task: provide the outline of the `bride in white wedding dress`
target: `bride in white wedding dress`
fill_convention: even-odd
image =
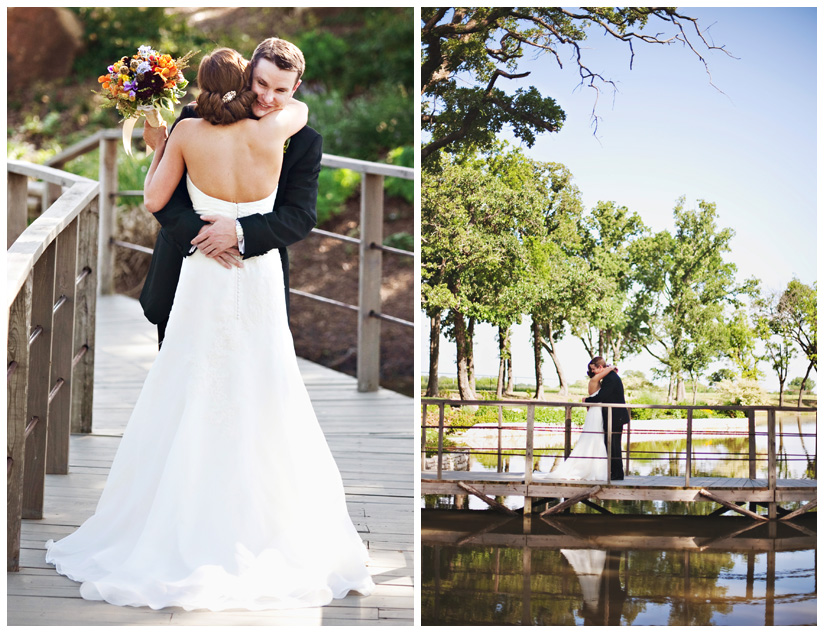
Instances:
[[[602,412],[602,408],[598,406],[592,406],[588,408],[581,434],[567,459],[548,473],[545,478],[607,482],[608,465]],[[601,380],[610,372],[617,369],[612,366],[607,366],[591,377],[588,384],[588,394],[591,398],[598,393]]]
[[[164,343],[149,373],[119,447],[96,511],[76,532],[57,542],[48,542],[46,558],[60,573],[81,582],[81,596],[118,605],[220,610],[234,608],[254,610],[324,605],[353,591],[366,595],[375,588],[366,566],[368,554],[348,514],[341,477],[317,421],[297,365],[285,307],[284,279],[277,249],[243,261],[243,268],[223,268],[199,251],[185,258]],[[243,118],[229,125],[211,125],[208,103],[199,97],[200,119],[181,120],[167,144],[160,143],[146,182],[147,206],[151,212],[163,206],[186,168],[189,193],[197,213],[235,217],[272,211],[285,140],[306,123],[306,107],[293,99],[282,111],[256,120]],[[218,96],[227,106],[246,95]],[[219,50],[207,59],[227,65]]]

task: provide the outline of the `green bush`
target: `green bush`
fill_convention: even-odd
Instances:
[[[331,218],[342,211],[344,204],[356,191],[360,185],[361,177],[359,173],[348,169],[334,169],[322,168],[319,177],[319,189],[317,201],[317,223],[319,227]]]
[[[386,237],[383,242],[383,245],[408,251],[413,251],[415,246],[414,241],[414,237],[410,234],[406,232],[398,232]]]
[[[414,202],[414,180],[393,177],[389,177],[385,179],[385,192],[390,196],[401,197],[411,204]],[[414,167],[415,152],[413,146],[407,146],[403,147],[398,147],[390,151],[387,156],[386,161],[388,163],[405,167]]]
[[[309,124],[324,136],[324,152],[332,154],[373,161],[382,160],[392,149],[411,145],[414,127],[412,102],[410,93],[392,84],[386,83],[373,86],[368,93],[347,99],[343,92],[332,90],[322,93],[305,92],[299,95],[309,108]]]
[[[96,77],[104,73],[108,65],[125,55],[134,54],[140,45],[149,45],[164,53],[179,57],[191,50],[215,48],[213,43],[208,42],[198,30],[188,25],[186,15],[166,11],[164,7],[82,7],[70,9],[77,14],[84,27],[84,47],[74,62],[75,78]],[[191,67],[184,72],[191,81],[196,76],[196,67]]]

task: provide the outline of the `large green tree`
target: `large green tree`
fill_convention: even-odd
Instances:
[[[517,137],[528,147],[532,147],[537,133],[558,131],[565,120],[565,113],[552,96],[542,95],[535,86],[508,92],[501,88],[503,81],[527,77],[530,73],[518,68],[525,55],[541,55],[560,67],[569,60],[577,68],[581,83],[597,91],[615,85],[587,64],[585,43],[590,35],[598,34],[626,43],[631,68],[636,44],[665,45],[676,44],[685,46],[708,68],[702,52],[714,49],[725,51],[706,39],[695,20],[674,8],[628,7],[622,8],[500,7],[450,8],[422,7],[421,35],[422,51],[421,84],[422,103],[421,126],[427,138],[422,149],[422,160],[426,162],[439,149],[457,150],[472,145],[482,148],[490,147],[503,127],[509,125]]]
[[[777,294],[768,293],[759,295],[753,303],[755,330],[758,338],[762,341],[765,351],[763,358],[768,361],[776,374],[779,384],[779,402],[780,408],[784,403],[784,387],[788,377],[790,362],[795,354],[794,343],[786,322],[780,318],[778,310],[779,298]]]
[[[545,233],[529,240],[530,266],[524,291],[529,305],[536,381],[536,398],[543,398],[543,377],[542,370],[543,350],[549,354],[558,378],[560,395],[568,394],[568,386],[563,366],[557,354],[556,344],[566,334],[569,324],[581,321],[582,315],[596,298],[595,287],[602,281],[589,274],[587,262],[582,256],[582,242],[579,230],[583,209],[580,192],[573,182],[573,175],[564,165],[556,163],[536,163],[535,183],[543,190],[546,201],[543,210],[543,222]]]
[[[633,246],[633,255],[639,287],[635,294],[633,310],[639,320],[642,345],[661,365],[665,375],[669,378],[669,401],[685,400],[684,376],[706,370],[710,360],[722,354],[715,333],[724,319],[724,308],[728,305],[738,306],[740,295],[751,288],[752,282],[739,285],[735,279],[736,265],[724,259],[734,233],[730,228],[718,228],[715,204],[700,200],[696,210],[685,209],[685,201],[681,197],[674,210],[674,232],[663,231],[636,241]]]
[[[634,283],[633,265],[630,256],[632,243],[648,231],[638,214],[612,202],[599,202],[583,220],[580,232],[582,236],[582,252],[589,265],[591,277],[598,278],[599,293],[584,310],[581,320],[573,325],[573,332],[582,342],[590,357],[603,356],[618,364],[624,356],[639,351],[639,323],[631,309],[631,293]]]
[[[440,318],[446,334],[455,341],[459,393],[463,399],[475,399],[472,368],[472,328],[479,319],[502,325],[516,318],[520,310],[513,302],[517,295],[513,290],[527,265],[524,237],[539,235],[544,231],[542,210],[545,204],[541,190],[533,184],[533,163],[517,150],[488,156],[450,157],[442,154],[437,168],[424,171],[422,178],[422,302],[431,319]],[[431,336],[438,336],[437,328],[432,327]],[[437,353],[431,342],[431,355]]]
[[[777,315],[786,330],[808,360],[808,364],[798,397],[798,406],[801,406],[805,383],[812,369],[817,370],[817,293],[816,282],[809,286],[794,278],[790,282],[779,300],[777,308]]]

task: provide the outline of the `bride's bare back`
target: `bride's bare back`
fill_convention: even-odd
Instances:
[[[307,122],[307,107],[293,98],[283,109],[258,119],[244,119],[228,125],[214,125],[202,119],[190,118],[181,120],[164,145],[159,145],[145,181],[144,202],[148,210],[153,213],[161,209],[167,204],[186,169],[196,187],[209,196],[232,202],[252,202],[266,198],[275,190],[280,176],[286,140],[301,129]]]
[[[286,139],[283,135],[262,135],[260,121],[247,119],[228,125],[213,125],[202,119],[193,119],[182,120],[177,127],[183,133],[181,149],[188,173],[197,188],[212,197],[233,202],[252,202],[266,198],[277,186],[283,161],[283,145]]]

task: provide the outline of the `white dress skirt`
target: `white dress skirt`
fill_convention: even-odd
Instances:
[[[568,458],[548,474],[547,478],[606,482],[608,462],[604,436],[604,428],[602,412],[602,408],[598,406],[590,406],[587,412],[584,425],[580,435]],[[597,391],[589,396],[596,396]]]
[[[366,596],[375,588],[366,565],[369,556],[348,514],[341,476],[316,418],[299,371],[285,309],[284,279],[277,249],[244,261],[244,267],[227,270],[197,251],[184,260],[164,343],[149,373],[124,434],[94,515],[70,536],[47,544],[46,560],[61,574],[81,583],[81,596],[118,605],[220,610],[235,608],[254,610],[325,605],[354,591]],[[275,192],[262,201],[237,204],[209,197],[187,181],[195,211],[236,217],[272,211]]]

